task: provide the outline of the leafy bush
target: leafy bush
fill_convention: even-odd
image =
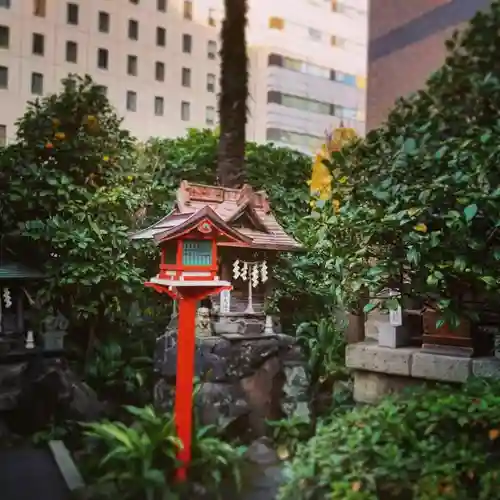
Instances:
[[[500,498],[500,382],[475,381],[461,388],[424,388],[386,399],[374,406],[363,406],[318,425],[316,435],[300,448],[288,471],[289,478],[280,493],[280,500],[314,500],[318,499],[345,500],[431,500],[451,498],[458,500],[492,500]]]
[[[482,296],[496,305],[500,288],[500,234],[498,230],[498,214],[500,207],[500,152],[496,139],[500,130],[497,110],[500,105],[500,65],[495,51],[500,50],[500,2],[493,1],[489,12],[479,12],[462,34],[456,34],[447,43],[448,55],[443,66],[429,78],[426,88],[398,102],[383,126],[369,133],[365,140],[332,155],[331,165],[333,199],[340,202],[340,210],[326,209],[318,225],[332,251],[331,261],[325,266],[329,279],[337,282],[337,293],[347,305],[356,302],[362,290],[367,290],[373,296],[387,286],[402,287],[404,294],[435,302],[444,311],[463,313],[463,304],[469,295]]]
[[[170,415],[157,413],[150,405],[142,408],[125,406],[131,421],[130,425],[119,421],[106,421],[88,424],[84,424],[85,433],[89,440],[84,462],[86,474],[94,488],[94,497],[115,499],[119,496],[125,499],[136,500],[163,500],[179,493],[183,485],[176,483],[174,475],[177,463],[176,454],[181,444],[176,434],[174,421]],[[245,449],[241,447],[234,447],[220,440],[215,434],[213,428],[200,428],[194,430],[192,446],[192,462],[188,472],[190,483],[198,483],[212,495],[218,495],[222,483],[228,482],[233,486],[239,488],[241,459]]]
[[[313,428],[312,422],[310,418],[298,416],[292,416],[292,418],[273,421],[268,421],[267,423],[271,429],[271,436],[277,447],[277,453],[279,458],[283,460],[295,455],[298,445],[302,442],[310,438],[312,434]]]

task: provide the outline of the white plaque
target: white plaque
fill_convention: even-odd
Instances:
[[[220,294],[220,312],[223,313],[229,313],[230,311],[230,290],[223,290]]]
[[[389,322],[391,326],[396,326],[394,327],[402,326],[402,309],[400,305],[398,303],[398,307],[394,310],[389,310]],[[391,290],[390,295],[392,297],[398,297],[399,293],[395,291]]]

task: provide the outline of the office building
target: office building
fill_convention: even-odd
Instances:
[[[367,115],[367,131],[372,129],[383,123],[396,100],[424,87],[428,77],[443,64],[446,56],[445,43],[456,29],[462,29],[478,10],[488,8],[492,0],[371,0],[369,12],[369,37]]]
[[[110,100],[124,120],[124,126],[142,140],[152,136],[177,137],[192,127],[214,127],[217,121],[217,99],[219,79],[219,34],[223,13],[222,0],[0,0],[0,142],[15,135],[14,123],[23,113],[27,101],[58,90],[62,79],[69,73],[88,74],[105,89]],[[261,142],[269,140],[312,152],[323,139],[325,131],[340,124],[340,120],[364,133],[367,36],[367,0],[296,0],[293,10],[285,0],[249,0],[249,20],[248,35],[250,66],[250,86],[248,139]]]

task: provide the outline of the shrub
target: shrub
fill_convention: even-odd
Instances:
[[[361,407],[318,425],[316,435],[308,442],[300,447],[296,456],[287,471],[289,478],[280,493],[279,500],[310,500],[314,499],[347,500],[403,500],[468,499],[491,500],[500,498],[500,458],[498,440],[500,433],[500,384],[476,381],[454,391],[448,387],[424,388],[386,399],[377,405]]]
[[[84,425],[86,435],[88,439],[86,454],[83,464],[89,481],[94,490],[92,498],[99,499],[103,498],[139,500],[153,500],[178,497],[172,496],[184,490],[183,485],[175,482],[174,473],[178,463],[176,457],[178,449],[181,444],[177,436],[173,419],[170,415],[156,412],[152,406],[142,408],[126,406],[131,425],[118,421],[103,421]],[[239,489],[241,459],[245,449],[224,442],[217,437],[212,427],[194,429],[191,466],[188,471],[190,484],[200,484],[204,490],[217,497],[222,483],[228,482]]]

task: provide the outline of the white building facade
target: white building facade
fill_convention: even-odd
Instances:
[[[177,137],[192,127],[214,127],[216,123],[219,70],[219,30],[223,14],[220,0],[0,0],[0,144],[15,135],[15,121],[24,113],[26,102],[60,89],[60,80],[70,73],[88,74],[105,87],[110,100],[124,120],[124,126],[142,140],[152,136]],[[249,0],[249,28],[250,86],[248,139],[260,142],[271,141],[312,153],[326,132],[341,122],[364,133],[365,87],[367,51],[367,0],[295,0],[292,4],[283,0]]]

